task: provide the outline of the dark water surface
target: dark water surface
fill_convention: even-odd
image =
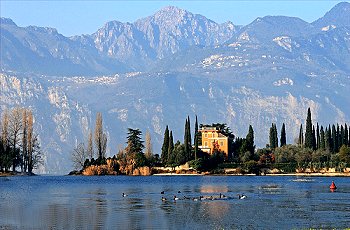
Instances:
[[[16,177],[0,178],[0,229],[289,229],[312,228],[338,228],[342,229],[350,227],[350,178],[342,177],[297,177],[285,176],[277,177],[267,176],[263,177],[243,176],[161,176],[139,177],[117,176],[91,177],[73,176],[39,176],[35,177]],[[180,197],[219,196],[220,192],[233,199],[221,200],[207,200],[197,201],[180,199],[176,201],[172,200],[173,195]],[[333,179],[338,187],[336,192],[330,192],[329,187]],[[237,196],[238,193],[247,195],[247,199],[239,200]],[[162,196],[166,197],[168,201],[161,201]],[[122,197],[123,192],[129,196]],[[159,193],[164,190],[164,195]]]

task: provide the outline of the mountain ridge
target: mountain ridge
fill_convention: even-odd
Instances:
[[[293,143],[298,133],[300,124],[304,124],[307,108],[312,108],[313,121],[325,125],[332,123],[350,123],[349,93],[350,81],[350,27],[340,18],[342,27],[325,18],[314,25],[294,17],[272,16],[258,18],[247,26],[235,26],[229,22],[219,24],[200,16],[188,16],[187,11],[181,13],[188,19],[176,22],[172,28],[162,25],[150,16],[133,23],[108,22],[91,35],[63,36],[56,29],[33,27],[19,27],[11,20],[1,19],[0,111],[17,106],[24,106],[33,109],[36,127],[45,155],[45,164],[39,172],[52,173],[65,173],[71,170],[70,152],[78,142],[85,141],[87,129],[93,129],[96,112],[102,112],[108,137],[108,156],[116,154],[116,146],[124,144],[127,127],[138,128],[144,132],[150,130],[155,153],[159,153],[165,126],[169,125],[176,139],[182,140],[184,122],[188,114],[193,122],[196,114],[200,123],[227,122],[236,136],[245,137],[250,123],[255,130],[255,142],[258,147],[264,147],[267,142],[268,132],[272,122],[279,127],[285,122],[288,143]],[[182,10],[169,8],[160,13],[172,10]]]

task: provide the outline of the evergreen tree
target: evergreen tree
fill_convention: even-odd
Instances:
[[[306,122],[305,140],[305,147],[308,148],[313,149],[313,133],[312,126],[311,111],[309,107],[308,110]]]
[[[341,125],[340,134],[340,142],[339,140],[340,143],[339,145],[340,147],[346,142],[344,141],[345,137],[345,133],[343,125]]]
[[[134,129],[128,128],[128,132],[127,141],[128,144],[126,148],[125,147],[125,151],[127,158],[133,159],[134,163],[132,164],[133,168],[136,167],[141,167],[147,164],[147,161],[145,156],[143,152],[144,147],[143,142],[141,138],[142,132],[138,129]]]
[[[277,127],[275,123],[274,126],[274,139],[275,143],[274,144],[277,149],[278,146],[278,138]]]
[[[336,130],[337,134],[336,132],[337,142],[337,147],[338,147],[336,152],[338,152],[341,146],[341,137],[339,124],[337,122],[337,129]]]
[[[278,147],[278,143],[277,130],[276,126],[273,122],[272,125],[270,129],[270,148],[273,149],[277,148]]]
[[[276,147],[275,145],[275,141],[274,137],[275,139],[274,130],[274,125],[273,122],[270,128],[269,137],[270,148],[273,149],[277,148]]]
[[[173,156],[174,144],[172,131],[170,131],[169,143],[168,152],[168,164],[174,163],[171,161],[174,159]]]
[[[320,144],[319,148],[322,150],[325,150],[326,147],[325,142],[325,133],[323,129],[323,126],[321,126],[320,133]]]
[[[332,126],[332,137],[333,147],[332,152],[335,153],[338,151],[338,139],[336,129],[334,123]]]
[[[184,150],[186,153],[187,154],[189,153],[188,142],[188,138],[189,140],[188,135],[188,122],[187,117],[185,122],[184,137]]]
[[[320,147],[320,134],[319,125],[317,122],[316,136],[317,143],[316,144],[316,149],[319,149]]]
[[[325,149],[329,151],[332,151],[331,142],[332,142],[331,139],[331,133],[329,129],[329,128],[326,127],[325,134]]]
[[[299,133],[298,144],[301,148],[302,147],[304,143],[303,134],[303,128],[301,123]]]
[[[285,125],[284,123],[282,124],[281,135],[280,141],[281,145],[280,146],[282,147],[286,145],[286,136]]]
[[[247,149],[250,153],[252,157],[254,154],[255,149],[254,140],[254,133],[253,129],[251,125],[249,125],[249,129],[248,133],[246,137]]]
[[[350,146],[349,143],[349,136],[348,127],[346,123],[345,122],[344,135],[344,144]]]
[[[198,123],[197,116],[196,114],[195,125],[194,140],[194,159],[197,159],[198,151],[198,138],[199,134],[198,129]]]
[[[185,150],[187,157],[188,161],[189,160],[192,158],[191,153],[192,146],[191,137],[190,123],[190,119],[189,116],[186,120],[185,124],[185,128],[184,143]]]
[[[162,149],[161,158],[162,162],[164,165],[167,164],[168,155],[169,143],[169,130],[167,125],[164,133],[164,135]]]
[[[142,150],[143,150],[144,147],[143,142],[141,138],[142,132],[138,129],[136,129],[128,128],[127,144],[128,144],[126,151],[127,156],[129,154],[137,153],[135,154],[143,154]]]
[[[316,140],[316,135],[315,128],[313,125],[312,134],[312,146],[313,144],[312,149],[315,150],[316,150],[317,141]]]
[[[193,159],[192,154],[192,141],[191,134],[190,121],[190,117],[188,116],[187,120],[188,118],[187,126],[188,124],[187,131],[188,132],[187,136],[188,140],[187,138],[187,142],[188,148],[187,146],[188,152],[187,156],[188,156],[187,160]]]

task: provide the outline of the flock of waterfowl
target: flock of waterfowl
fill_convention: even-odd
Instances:
[[[173,197],[171,200],[177,201],[180,200],[191,200],[195,201],[212,200],[223,200],[234,199],[234,197],[230,197],[225,195],[221,193],[217,196],[212,196],[214,195],[208,196],[202,196],[202,195],[198,197],[189,197],[187,196],[179,197],[175,195]],[[237,194],[239,200],[240,199],[246,199],[247,197],[246,195],[242,194]],[[163,196],[162,196],[161,200],[163,201],[167,201],[168,199]],[[161,193],[161,194],[165,194],[163,190]],[[179,190],[178,193],[181,193]]]
[[[166,201],[171,200],[175,201],[182,200],[191,200],[195,201],[212,200],[223,200],[234,199],[234,197],[227,196],[221,193],[217,196],[212,196],[214,195],[209,196],[205,196],[193,197],[184,196],[180,197],[175,195],[170,199],[167,198],[163,196],[162,195],[161,200],[165,202]],[[242,194],[237,194],[238,199],[246,199],[247,197],[246,195]],[[122,193],[122,197],[126,197],[127,195],[128,194]],[[163,191],[159,193],[163,195],[166,193]],[[182,191],[178,191],[178,194],[182,193],[180,192]]]

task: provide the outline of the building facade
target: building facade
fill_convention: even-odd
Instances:
[[[206,152],[210,154],[210,155],[213,154],[214,150],[217,149],[225,154],[225,158],[227,159],[228,158],[229,148],[229,137],[228,137],[220,132],[220,130],[216,127],[207,126],[203,126],[199,131],[201,133],[202,141],[201,146],[198,147],[204,152]]]

